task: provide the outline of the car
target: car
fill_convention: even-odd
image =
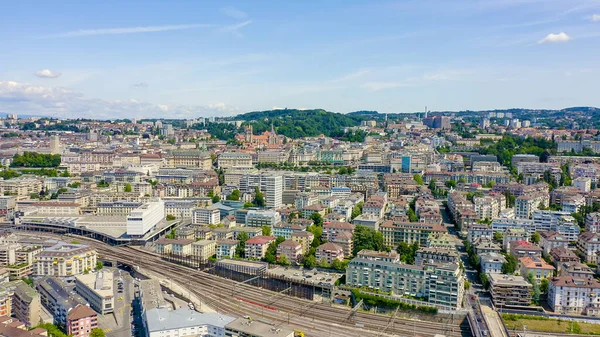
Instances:
[[[477,322],[480,322],[481,324],[482,320],[482,319],[478,317],[477,320]]]
[[[317,275],[318,273],[319,272],[314,272],[314,275]]]
[[[473,294],[471,297],[472,300],[475,300],[476,298],[475,294],[474,296]]]
[[[300,276],[300,273],[294,273],[294,276]]]

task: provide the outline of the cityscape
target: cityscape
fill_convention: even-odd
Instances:
[[[0,14],[0,141],[0,337],[547,337],[600,335],[600,101],[597,93],[600,5],[597,0],[456,0],[315,2],[183,1],[143,1],[2,3]]]

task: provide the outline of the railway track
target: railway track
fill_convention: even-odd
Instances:
[[[306,336],[316,337],[331,336],[337,337],[360,336],[367,337],[390,336],[417,336],[426,337],[440,335],[451,337],[465,337],[472,336],[470,329],[464,322],[453,322],[450,318],[443,322],[423,321],[398,317],[394,319],[390,316],[360,312],[353,314],[349,309],[289,296],[245,284],[240,284],[234,281],[187,267],[165,262],[159,255],[127,247],[119,247],[109,246],[92,239],[78,237],[78,239],[94,247],[103,258],[125,264],[137,266],[168,278],[186,288],[206,304],[221,313],[237,317],[249,315],[255,319],[259,318],[271,322],[274,326],[288,324],[297,329],[304,331]]]

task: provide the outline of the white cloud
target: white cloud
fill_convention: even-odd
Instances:
[[[48,69],[45,69],[35,72],[35,75],[41,78],[56,78],[60,76],[61,74],[60,72],[56,72]]]
[[[213,27],[211,24],[183,24],[181,25],[171,25],[151,26],[131,27],[113,28],[91,29],[80,29],[80,30],[50,35],[50,37],[58,38],[71,37],[91,36],[98,35],[111,35],[130,34],[143,33],[171,31]]]
[[[242,28],[252,23],[252,20],[248,20],[234,25],[227,26],[221,29],[224,32],[229,32],[239,37],[244,36],[238,31]]]
[[[600,14],[593,14],[591,17],[591,21],[595,22],[599,22],[600,20]]]
[[[231,6],[227,6],[229,7],[225,7],[221,8],[221,12],[226,15],[233,18],[238,19],[243,19],[247,17],[247,13],[246,13]]]
[[[538,42],[539,44],[548,43],[561,43],[568,42],[571,38],[570,36],[563,32],[561,32],[557,34],[552,33],[547,35],[546,37],[539,41]]]
[[[108,100],[86,97],[81,93],[62,87],[48,87],[10,81],[0,81],[0,110],[4,111],[69,118],[87,118],[108,119],[131,116],[150,117],[165,117],[167,112],[169,117],[178,118],[192,118],[200,116],[224,116],[236,114],[240,112],[238,108],[222,103],[206,105],[180,105],[158,104],[139,102],[135,99],[121,100]]]

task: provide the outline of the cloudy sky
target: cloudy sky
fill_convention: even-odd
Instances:
[[[534,108],[560,108],[579,105],[600,106],[597,81],[600,75],[600,0],[476,0],[310,1],[15,1],[2,3],[0,22],[0,112],[88,118],[221,116],[276,107],[303,108],[324,108],[332,111],[377,110],[381,112],[401,112],[422,111],[425,105],[434,110],[486,109],[519,107]]]

